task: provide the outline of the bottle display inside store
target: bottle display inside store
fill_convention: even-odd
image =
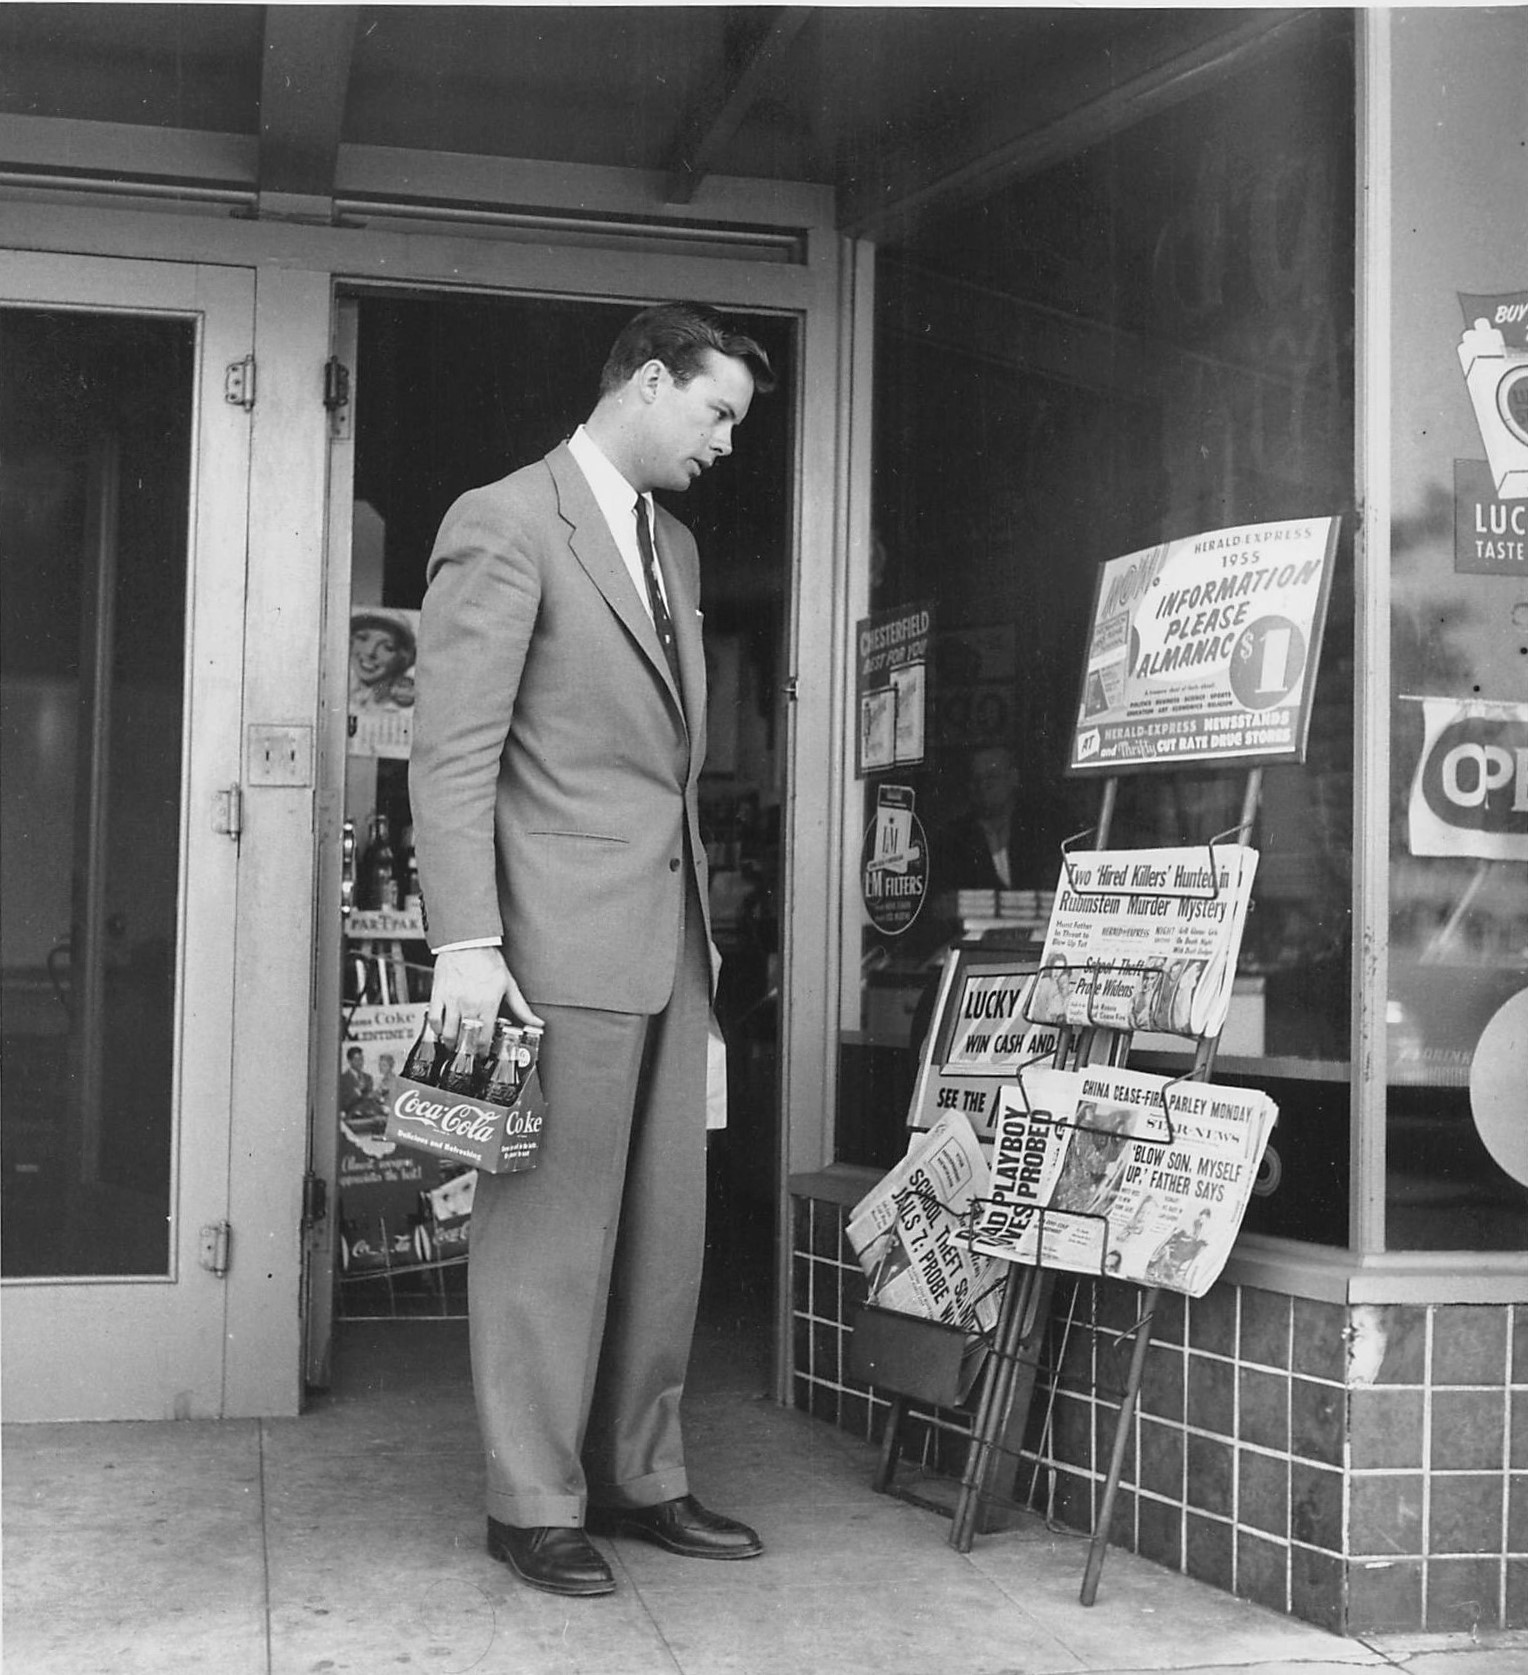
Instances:
[[[401,850],[402,854],[401,869],[401,906],[407,912],[418,914],[421,904],[421,893],[413,833],[413,824],[409,823],[403,827]]]
[[[387,815],[379,811],[373,814],[371,832],[363,869],[363,883],[366,907],[373,909],[398,909],[399,903],[396,855],[391,841],[390,822]]]

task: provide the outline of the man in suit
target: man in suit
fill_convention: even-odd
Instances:
[[[680,491],[727,454],[756,390],[774,384],[766,354],[708,307],[673,303],[638,314],[613,345],[590,418],[544,459],[460,498],[445,516],[430,560],[420,628],[411,784],[416,851],[435,966],[430,1015],[446,1041],[464,1018],[493,1019],[503,1003],[516,1019],[545,1025],[539,1069],[550,1112],[534,1170],[478,1179],[471,1238],[469,1309],[474,1389],[487,1461],[488,1549],[531,1585],[562,1594],[607,1594],[615,1579],[586,1532],[635,1535],[686,1557],[749,1558],[762,1550],[756,1533],[703,1507],[688,1493],[679,1412],[704,1253],[706,1039],[715,978],[696,790],[705,752],[706,697],[697,551],[687,529],[651,499],[652,489]]]
[[[1011,749],[1000,744],[976,747],[968,763],[969,812],[949,828],[938,862],[942,887],[957,889],[998,889],[1036,887],[1036,880],[1023,870],[1030,852],[1019,810],[1020,775]]]

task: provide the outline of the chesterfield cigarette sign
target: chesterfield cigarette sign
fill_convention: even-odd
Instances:
[[[1103,564],[1096,585],[1090,642],[1069,765],[1072,774],[1112,774],[1151,767],[1303,760],[1338,525],[1334,517],[1231,527],[1156,546]]]
[[[1416,856],[1461,856],[1495,860],[1528,860],[1528,704],[1424,697],[1425,739],[1410,791],[1408,822],[1410,851]]]

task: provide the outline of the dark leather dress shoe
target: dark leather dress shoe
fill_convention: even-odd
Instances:
[[[604,1557],[593,1547],[582,1529],[554,1526],[520,1528],[488,1518],[487,1549],[492,1557],[508,1565],[525,1583],[544,1591],[569,1596],[591,1596],[607,1594],[615,1590],[615,1579]]]
[[[760,1555],[764,1547],[757,1533],[744,1524],[706,1510],[693,1496],[688,1495],[643,1508],[589,1508],[588,1521],[590,1529],[602,1535],[627,1535],[639,1537],[684,1557],[726,1560],[745,1559]]]

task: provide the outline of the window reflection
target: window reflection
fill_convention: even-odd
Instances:
[[[1476,398],[1493,393],[1514,355],[1528,368],[1528,275],[1522,237],[1521,122],[1524,39],[1521,16],[1508,11],[1435,15],[1413,10],[1397,14],[1395,24],[1393,345],[1390,870],[1386,1243],[1397,1249],[1520,1249],[1528,1247],[1528,1137],[1522,1121],[1528,1008],[1528,811],[1518,793],[1519,763],[1528,763],[1528,602],[1515,522],[1528,537],[1528,477],[1514,479],[1509,387],[1503,408]],[[1462,169],[1473,181],[1468,204],[1451,187]]]
[[[913,928],[893,938],[865,926],[862,1026],[845,1034],[838,1155],[882,1166],[899,1154],[913,1059],[928,1009],[931,969],[950,942],[976,936],[1024,947],[1031,898],[992,894],[1054,889],[1062,841],[1098,822],[1101,785],[1064,776],[1097,564],[1160,541],[1252,521],[1339,514],[1343,523],[1306,765],[1269,767],[1254,840],[1263,854],[1238,993],[1239,1064],[1281,1101],[1280,1148],[1322,1188],[1257,1205],[1250,1220],[1306,1238],[1345,1243],[1352,807],[1353,75],[1349,19],[1334,15],[1296,44],[1146,122],[921,229],[908,243],[879,253],[872,612],[930,599],[937,617],[928,758],[915,769],[882,776],[911,787],[931,845],[929,897]],[[1110,838],[1118,845],[1195,842],[1238,824],[1246,775],[1205,771],[1124,779]],[[866,783],[864,820],[870,822],[878,787]]]

